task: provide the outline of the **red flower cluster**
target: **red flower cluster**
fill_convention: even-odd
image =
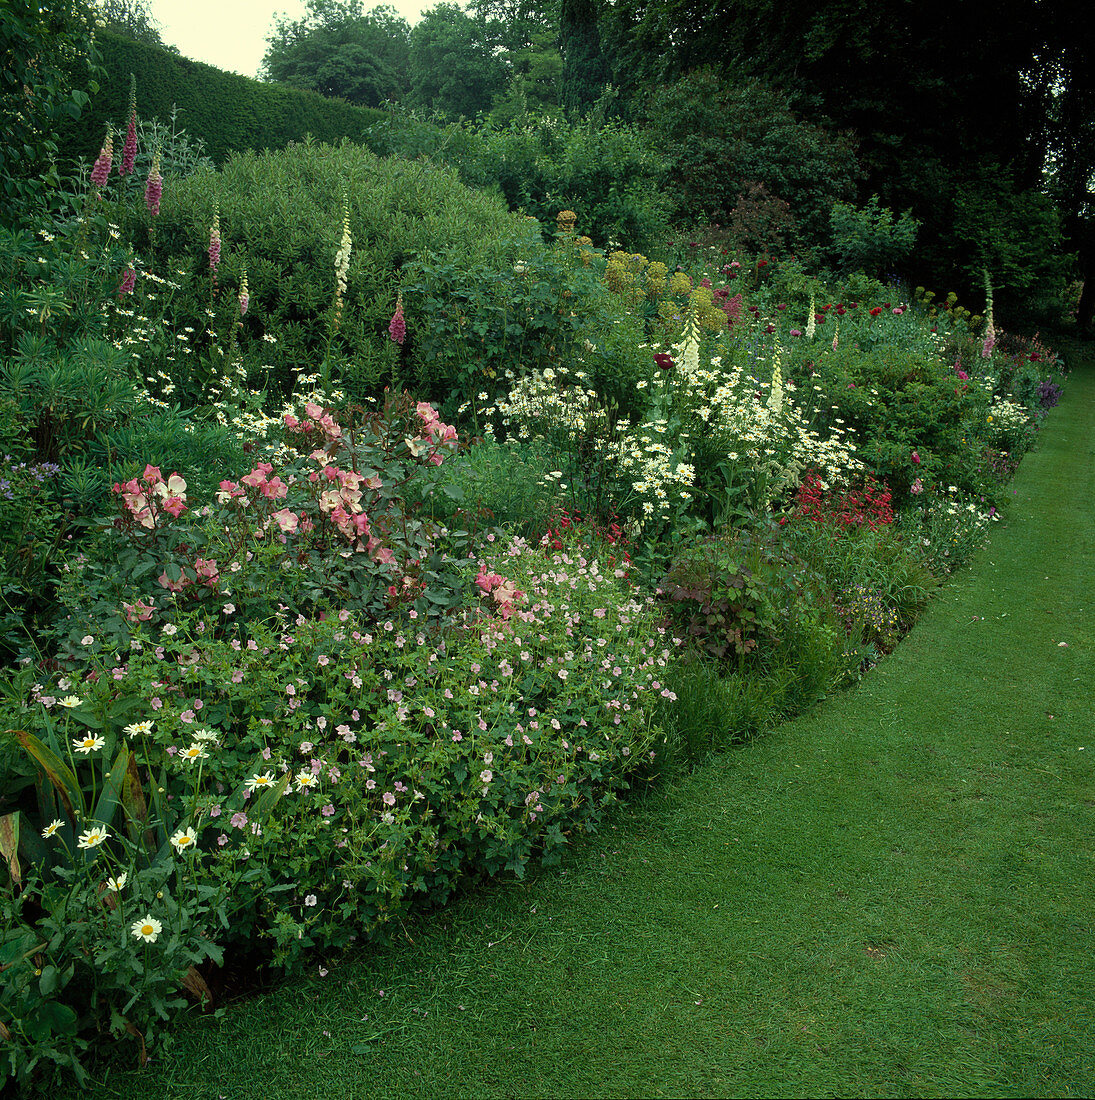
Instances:
[[[893,523],[892,496],[887,486],[868,477],[861,488],[849,490],[843,493],[824,490],[818,476],[811,471],[797,492],[797,514],[820,524],[842,529],[867,526],[872,529]]]
[[[617,517],[613,516],[608,524],[603,524],[595,520],[584,520],[579,511],[561,508],[558,513],[558,518],[548,527],[544,542],[554,550],[563,550],[563,536],[565,532],[582,528],[610,545],[626,546],[626,539],[623,528],[616,521]],[[624,548],[622,556],[624,563],[631,563],[628,551]]]

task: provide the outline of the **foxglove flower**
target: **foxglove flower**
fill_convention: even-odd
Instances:
[[[996,342],[996,336],[993,318],[993,290],[987,268],[984,273],[986,300],[986,318],[987,322],[984,340],[981,353],[982,358],[990,358]]]
[[[780,354],[781,350],[777,339],[775,351],[774,364],[769,397],[766,405],[772,413],[777,415],[781,412],[783,399],[783,388],[780,361]]]
[[[249,303],[249,292],[246,265],[242,272],[239,295],[240,316],[246,315]]]
[[[406,328],[403,310],[402,297],[401,292],[397,295],[397,301],[396,308],[389,325],[389,333],[391,340],[402,346],[405,338]]]
[[[152,163],[146,183],[145,194],[146,206],[152,216],[158,216],[160,209],[160,203],[162,192],[162,178],[160,172],[160,151],[157,149],[153,157]]]
[[[215,273],[219,264],[221,256],[221,238],[219,222],[219,212],[215,207],[212,225],[210,231],[208,251],[210,270]]]
[[[94,188],[102,188],[109,177],[112,163],[113,149],[112,128],[108,125],[104,143],[92,169],[90,178]]]
[[[118,174],[125,177],[133,172],[137,148],[135,86],[135,77],[131,76],[131,81],[128,122],[122,160],[118,168]]]
[[[813,340],[816,331],[815,300],[811,294],[809,307],[809,311],[807,323],[805,331],[806,335],[809,340]]]
[[[136,280],[136,271],[131,260],[123,272],[118,291],[119,297],[133,293]]]

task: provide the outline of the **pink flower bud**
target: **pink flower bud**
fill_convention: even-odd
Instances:
[[[210,270],[214,273],[219,265],[221,254],[221,238],[219,226],[219,215],[215,213],[210,232],[208,251]]]

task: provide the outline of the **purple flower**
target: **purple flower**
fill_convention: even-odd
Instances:
[[[153,217],[159,214],[162,191],[162,178],[159,171],[160,155],[158,149],[154,155],[149,174],[146,181],[145,196],[146,206]]]
[[[406,328],[401,295],[401,292],[397,299],[397,303],[396,308],[389,325],[389,335],[393,342],[402,345],[405,338]]]
[[[97,188],[103,188],[110,174],[113,151],[112,129],[108,126],[105,140],[98,157],[92,169],[90,178],[93,185]]]
[[[136,109],[131,108],[123,150],[123,156],[118,168],[118,174],[125,177],[133,172],[137,148],[136,119]]]
[[[119,297],[133,293],[136,280],[136,270],[131,262],[123,272],[118,292]]]

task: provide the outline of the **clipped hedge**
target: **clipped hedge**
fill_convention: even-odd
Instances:
[[[385,117],[384,112],[326,98],[314,93],[227,73],[209,65],[183,58],[169,51],[103,31],[95,37],[106,73],[99,90],[78,119],[60,130],[60,147],[68,157],[94,159],[99,150],[107,122],[123,126],[129,102],[130,74],[136,74],[138,112],[141,118],[166,120],[177,106],[179,123],[192,138],[201,138],[208,156],[221,165],[233,151],[279,149],[310,134],[317,142],[336,143],[346,136],[357,141],[366,129]]]

